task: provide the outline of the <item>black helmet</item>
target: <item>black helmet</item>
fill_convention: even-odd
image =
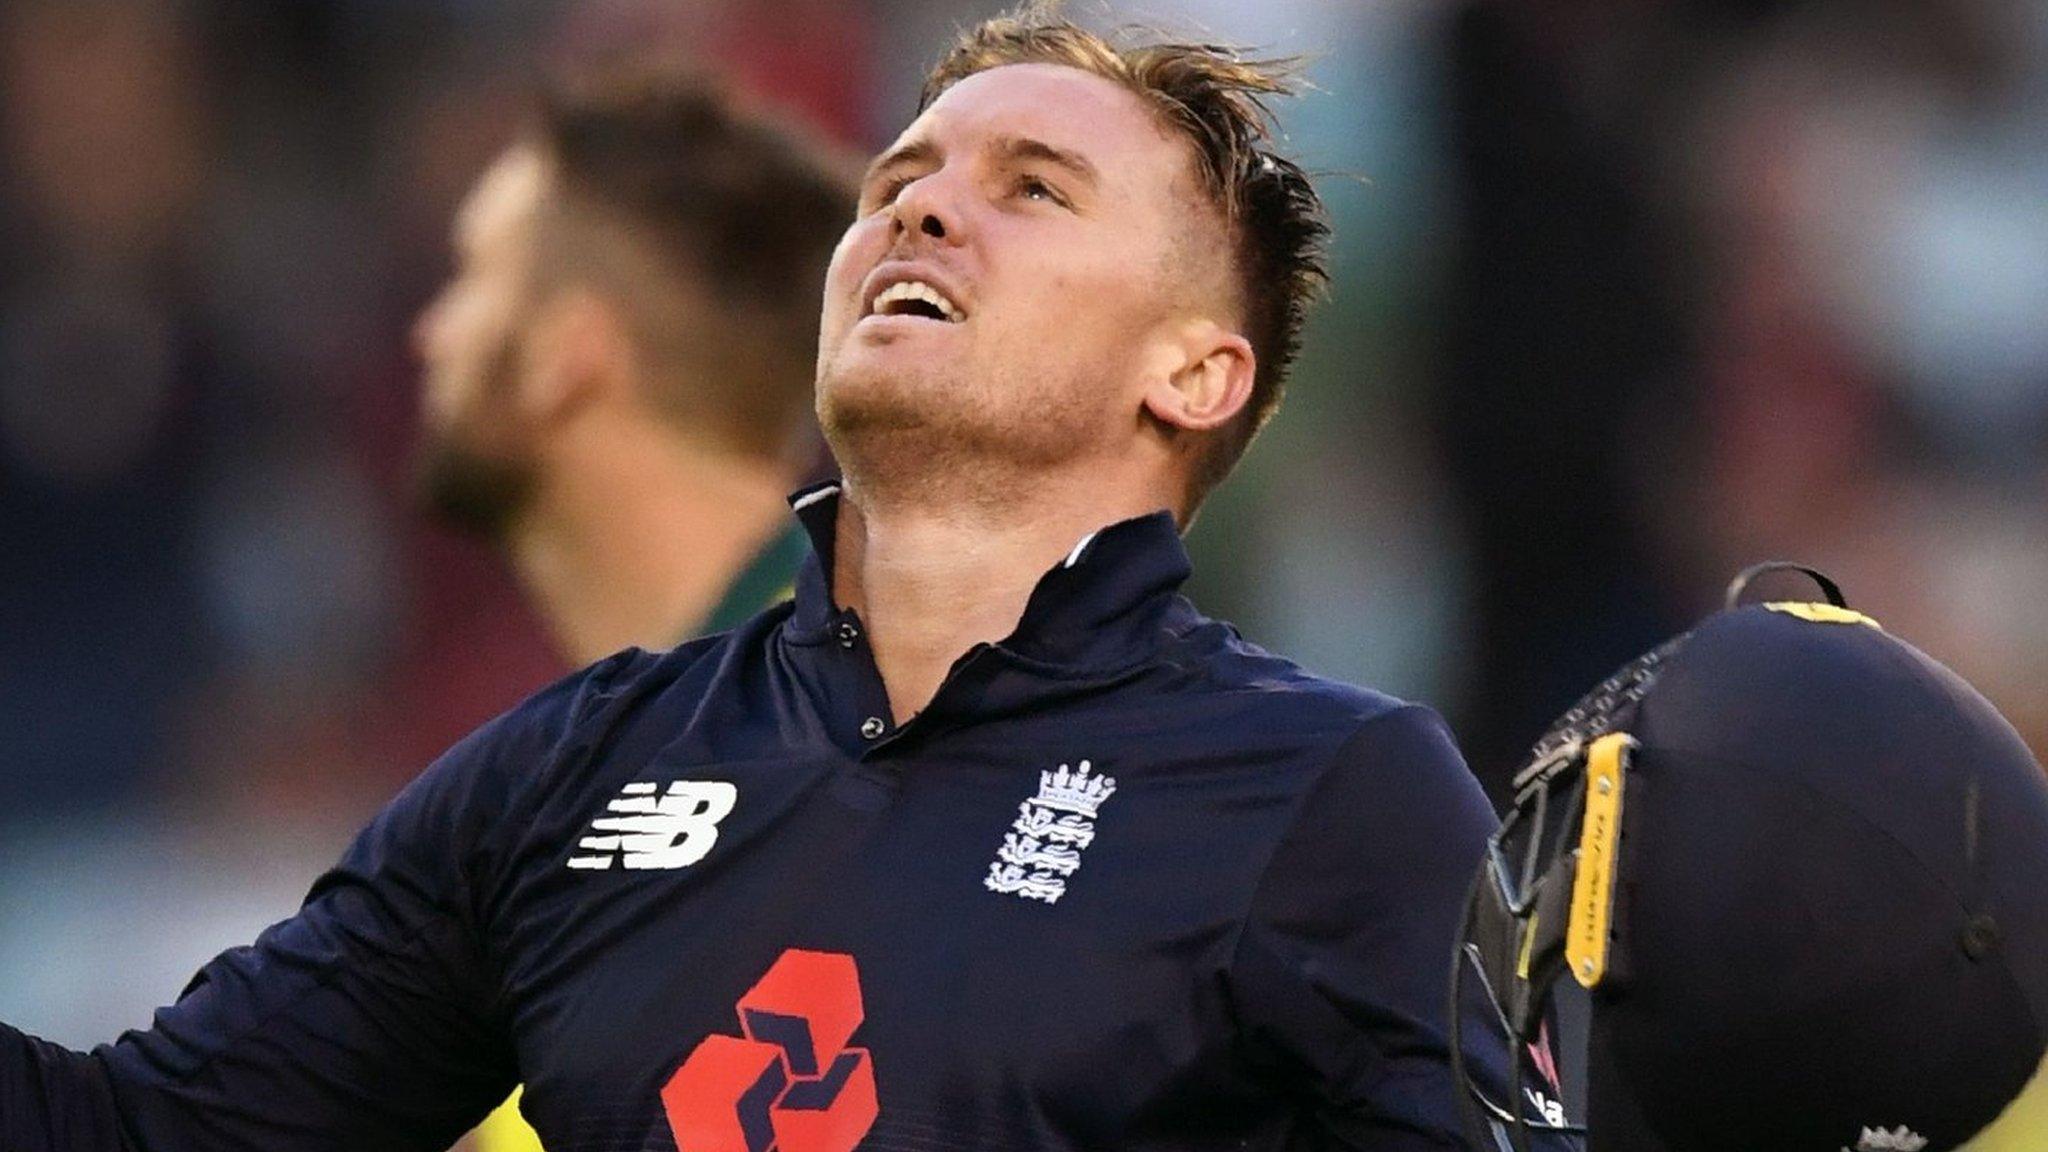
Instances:
[[[1567,976],[1590,991],[1583,1130],[1593,1152],[1947,1152],[1998,1125],[2040,1125],[2011,1149],[2048,1151],[2048,777],[2009,724],[1963,679],[1846,606],[1836,586],[1814,571],[1825,601],[1741,604],[1748,581],[1773,563],[1738,576],[1726,609],[1624,668],[1561,717],[1514,779],[1513,804],[1476,879],[1453,975],[1453,1005],[1469,1016],[1477,983],[1519,1059],[1540,1053],[1559,984]],[[1468,1123],[1481,1147],[1526,1147],[1529,1130],[1561,1126],[1555,1110],[1533,1119],[1519,1100],[1491,1100],[1473,1086],[1454,1051]]]

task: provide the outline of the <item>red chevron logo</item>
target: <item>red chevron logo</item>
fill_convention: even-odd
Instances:
[[[699,1042],[660,1093],[678,1152],[852,1152],[879,1114],[870,1052],[846,1046],[864,1018],[857,966],[851,955],[789,949],[736,1004],[743,1036],[712,1035]]]

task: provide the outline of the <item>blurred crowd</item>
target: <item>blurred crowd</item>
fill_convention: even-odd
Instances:
[[[1832,572],[1858,606],[1973,679],[2045,753],[2048,749],[2048,0],[1155,0],[1073,5],[1088,20],[1143,22],[1307,56],[1316,90],[1282,111],[1296,153],[1322,177],[1337,222],[1336,279],[1282,414],[1193,530],[1197,602],[1313,668],[1428,701],[1447,713],[1490,784],[1580,689],[1713,606],[1729,573],[1758,558],[1800,559]],[[659,47],[692,54],[848,143],[875,148],[912,115],[918,78],[955,28],[1001,6],[890,0],[12,0],[0,12],[0,1019],[76,1044],[108,1038],[175,993],[200,958],[282,915],[360,821],[456,737],[564,670],[496,558],[423,522],[409,499],[418,392],[407,330],[447,270],[451,213],[550,70]]]

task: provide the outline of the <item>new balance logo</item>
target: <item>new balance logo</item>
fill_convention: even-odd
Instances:
[[[1882,1128],[1863,1128],[1853,1152],[1920,1152],[1928,1146],[1928,1140],[1902,1124],[1895,1131]],[[1845,1148],[1841,1152],[1852,1152]]]
[[[609,814],[593,819],[577,846],[585,853],[568,858],[568,868],[584,870],[606,870],[619,861],[628,870],[670,870],[688,866],[701,860],[716,843],[718,823],[733,811],[738,791],[732,783],[716,781],[673,781],[660,795],[654,782],[628,783],[606,809]]]

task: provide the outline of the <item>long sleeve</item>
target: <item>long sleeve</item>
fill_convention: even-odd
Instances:
[[[102,1066],[92,1057],[29,1037],[0,1023],[0,1147],[27,1152],[61,1149],[79,1152],[120,1152],[131,1147],[122,1139],[110,1083]]]
[[[1373,720],[1339,750],[1268,866],[1235,956],[1231,981],[1250,1053],[1302,1097],[1311,1124],[1300,1146],[1388,1152],[1464,1149],[1447,1041],[1448,977],[1463,900],[1496,820],[1440,720],[1429,710],[1411,706]],[[1467,1030],[1468,1058],[1496,1098],[1505,1099],[1505,1038],[1475,1028]]]
[[[157,1012],[153,1025],[85,1055],[0,1030],[0,1147],[22,1152],[439,1152],[504,1098],[519,1075],[507,1030],[500,1018],[484,924],[506,824],[522,790],[564,752],[574,721],[601,693],[606,665],[545,691],[458,744],[401,794],[359,835],[338,864],[315,883],[298,914],[205,965],[174,1005]]]

